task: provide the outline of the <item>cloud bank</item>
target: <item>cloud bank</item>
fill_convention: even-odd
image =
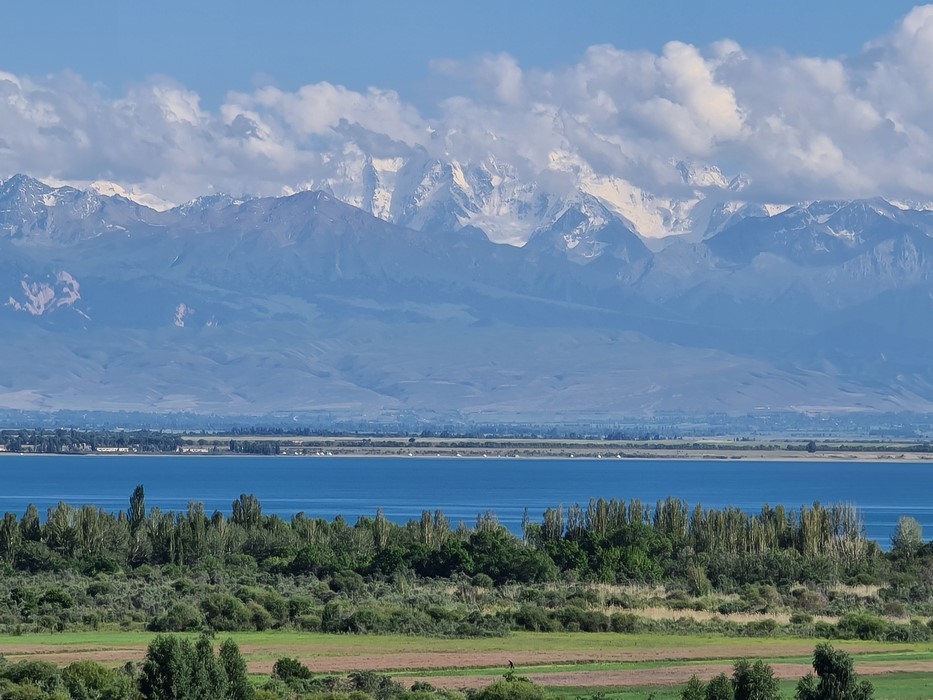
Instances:
[[[314,185],[330,174],[349,148],[391,158],[416,147],[437,158],[471,161],[491,155],[510,163],[530,177],[544,177],[560,153],[562,162],[583,163],[597,173],[622,177],[650,192],[672,194],[683,185],[673,165],[678,160],[714,165],[729,175],[745,174],[752,182],[746,196],[763,201],[794,201],[818,198],[879,196],[908,201],[933,201],[933,5],[916,7],[890,32],[864,47],[858,55],[835,59],[750,52],[728,39],[704,48],[672,41],[658,54],[599,45],[590,47],[576,64],[548,71],[520,65],[508,54],[485,56],[469,62],[437,60],[430,69],[451,88],[428,117],[391,90],[373,88],[361,93],[322,81],[290,92],[267,86],[248,93],[230,92],[217,110],[204,109],[197,93],[168,78],[152,78],[113,100],[72,72],[39,79],[0,71],[0,178],[19,172],[76,184],[104,179],[178,203],[212,191],[269,195]]]

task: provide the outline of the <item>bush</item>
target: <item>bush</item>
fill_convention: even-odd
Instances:
[[[207,596],[201,603],[201,608],[204,614],[206,624],[213,629],[219,631],[233,631],[249,629],[253,626],[248,610],[240,600],[232,595],[218,593]]]
[[[346,622],[348,631],[359,633],[382,633],[390,631],[388,618],[381,611],[371,608],[363,608],[352,613]]]
[[[776,621],[770,618],[766,618],[748,623],[745,627],[745,631],[748,636],[757,637],[765,637],[772,636],[777,629],[778,625]]]
[[[342,571],[334,574],[330,579],[329,586],[334,592],[341,593],[348,595],[357,595],[365,591],[365,582],[362,576],[354,571]]]
[[[92,661],[79,661],[71,664],[64,669],[61,674],[62,681],[70,696],[76,700],[91,700],[99,698],[105,698],[112,699],[133,697],[134,692],[132,679],[127,675],[104,667]]]
[[[300,630],[310,632],[319,632],[322,628],[322,623],[321,616],[317,614],[308,614],[299,616],[295,621],[295,624]]]
[[[275,621],[267,609],[255,601],[251,601],[246,605],[246,610],[253,628],[258,631],[262,631],[270,628],[274,625]]]
[[[883,614],[888,617],[895,617],[902,618],[907,615],[907,610],[905,605],[899,601],[890,601],[884,604]]]
[[[295,658],[284,657],[277,660],[274,664],[272,673],[272,677],[286,682],[294,680],[303,680],[312,678],[312,672]]]
[[[114,589],[112,582],[105,580],[101,580],[97,581],[94,581],[89,584],[86,589],[86,594],[93,598],[112,593]]]
[[[306,596],[296,595],[289,598],[287,602],[288,612],[289,619],[294,619],[307,614],[313,611],[315,607],[315,601],[311,598]]]
[[[518,677],[508,677],[504,680],[498,681],[472,694],[470,700],[546,700],[547,696],[543,688],[536,685],[529,680]]]
[[[179,602],[174,604],[162,615],[152,620],[148,626],[149,631],[162,632],[184,632],[200,630],[203,624],[203,616],[195,607],[185,602]]]
[[[14,683],[22,685],[31,685],[49,693],[60,687],[61,679],[58,668],[52,663],[40,661],[22,661],[2,668],[2,677],[8,679]]]
[[[613,613],[610,619],[611,631],[619,633],[636,633],[641,628],[641,621],[634,613]]]
[[[516,626],[522,629],[530,631],[551,631],[554,627],[554,623],[546,611],[538,607],[525,605],[519,608],[514,614],[513,618]]]
[[[402,691],[402,686],[390,677],[370,671],[354,671],[347,676],[354,689],[367,694],[380,700],[384,700],[398,694]]]
[[[875,615],[863,611],[861,612],[849,613],[843,616],[836,625],[838,635],[843,638],[856,638],[864,640],[882,640],[888,627],[886,621]]]
[[[494,587],[494,583],[491,577],[484,573],[478,573],[472,577],[472,584],[477,587],[481,588],[490,589]]]

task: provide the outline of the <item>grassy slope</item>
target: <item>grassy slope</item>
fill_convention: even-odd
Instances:
[[[507,636],[474,639],[418,637],[398,635],[342,635],[285,631],[217,633],[219,639],[231,637],[239,644],[270,649],[300,647],[314,654],[342,655],[411,652],[421,653],[440,652],[493,652],[497,651],[592,652],[629,648],[642,650],[691,649],[710,647],[725,650],[735,650],[735,655],[755,655],[755,649],[781,647],[796,648],[808,641],[794,638],[736,638],[716,636],[650,634],[513,632]],[[146,632],[97,631],[32,634],[17,636],[0,636],[0,653],[6,648],[28,645],[82,648],[145,646],[156,635]],[[840,648],[855,646],[861,651],[893,653],[911,652],[920,654],[933,653],[933,643],[899,644],[860,641],[837,643]]]

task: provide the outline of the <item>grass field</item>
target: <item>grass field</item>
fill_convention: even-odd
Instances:
[[[815,640],[737,638],[640,634],[636,635],[580,633],[515,633],[505,637],[474,639],[444,639],[400,636],[333,635],[275,631],[271,632],[220,634],[218,640],[229,636],[239,644],[252,674],[268,675],[275,660],[284,656],[296,657],[317,673],[342,673],[352,670],[372,670],[390,674],[406,685],[418,680],[449,688],[482,687],[500,678],[512,660],[517,672],[547,687],[554,698],[590,698],[598,695],[607,700],[643,699],[653,692],[657,700],[679,697],[677,687],[695,673],[705,680],[721,672],[729,673],[734,660],[741,657],[765,659],[782,680],[785,696],[791,699],[796,680],[808,671]],[[64,665],[78,659],[90,659],[113,666],[142,659],[152,634],[137,632],[105,631],[0,637],[0,650],[11,662],[30,657]],[[909,700],[933,697],[933,644],[894,644],[871,642],[841,642],[836,645],[854,655],[858,672],[871,678],[876,687],[876,697]]]

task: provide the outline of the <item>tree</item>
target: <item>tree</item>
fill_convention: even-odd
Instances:
[[[71,664],[63,670],[61,674],[63,683],[70,696],[74,700],[130,700],[137,697],[136,691],[131,677],[119,671],[110,669],[91,661],[78,661]]]
[[[242,494],[232,505],[232,510],[231,521],[236,524],[248,530],[258,527],[262,521],[261,505],[258,499],[254,495]]]
[[[139,683],[142,695],[149,700],[186,700],[190,698],[193,654],[194,651],[190,642],[175,636],[159,635],[154,638],[148,648]]]
[[[894,553],[909,559],[913,557],[923,544],[923,537],[922,526],[915,518],[907,516],[901,516],[898,520],[894,532],[891,537],[891,543]]]
[[[779,700],[778,680],[774,677],[773,669],[766,663],[760,660],[756,661],[752,664],[744,659],[735,663],[732,682],[735,700]]]
[[[194,656],[192,666],[192,676],[190,697],[194,700],[214,700],[227,697],[227,679],[225,671],[220,662],[214,654],[212,642],[203,634],[194,645]]]
[[[148,557],[147,524],[147,519],[144,489],[143,485],[137,485],[130,499],[127,515],[130,537],[129,560],[131,564],[140,564]]]
[[[144,487],[142,484],[136,486],[130,499],[130,504],[127,513],[128,520],[131,534],[135,535],[138,530],[145,525],[146,511]]]
[[[705,684],[699,679],[697,675],[693,675],[684,688],[681,693],[681,700],[705,700],[706,690]]]
[[[828,643],[821,643],[814,649],[813,666],[819,681],[814,678],[813,674],[807,674],[798,683],[795,696],[798,700],[873,700],[873,685],[867,681],[859,681],[853,667],[853,662],[849,654],[841,650],[836,650]]]
[[[232,639],[227,639],[221,645],[219,653],[220,662],[226,676],[227,684],[227,697],[231,700],[252,700],[255,696],[255,690],[248,680],[246,663],[242,656],[238,647]]]
[[[41,533],[40,519],[38,510],[34,504],[29,504],[20,522],[20,526],[22,533],[24,539],[30,541],[40,541]]]
[[[248,683],[245,678],[245,668],[236,645],[230,640],[222,649],[221,659],[215,656],[210,638],[202,635],[196,643],[176,636],[159,635],[150,643],[139,681],[139,692],[148,700],[249,700],[253,697],[252,690],[243,690],[243,683]],[[236,660],[238,656],[241,667]]]
[[[16,557],[20,549],[22,542],[22,534],[17,517],[14,513],[7,513],[0,522],[0,556],[5,562],[11,566],[15,565]]]
[[[704,700],[734,700],[734,693],[732,683],[728,677],[723,673],[721,673],[709,681],[705,690]]]

